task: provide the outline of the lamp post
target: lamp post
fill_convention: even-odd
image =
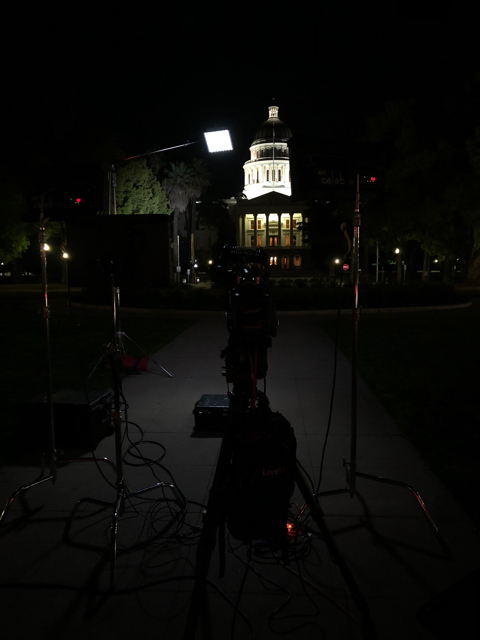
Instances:
[[[401,251],[400,247],[395,249],[396,259],[396,267],[397,283],[401,283],[402,281],[402,266]]]

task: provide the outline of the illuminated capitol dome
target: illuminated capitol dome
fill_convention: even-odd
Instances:
[[[250,148],[250,159],[244,165],[245,186],[244,193],[249,200],[273,191],[286,196],[291,196],[289,153],[287,142],[292,136],[290,129],[278,117],[279,108],[272,105],[269,109],[269,117],[257,131],[253,142]]]

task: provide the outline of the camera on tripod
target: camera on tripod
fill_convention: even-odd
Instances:
[[[223,285],[226,289],[227,327],[229,334],[228,345],[222,353],[225,360],[225,373],[227,382],[236,385],[249,385],[253,381],[265,378],[268,369],[267,350],[271,345],[271,338],[276,335],[277,320],[269,289],[267,265],[267,255],[262,248],[253,249],[225,246],[220,257],[220,263],[214,274],[214,283]]]
[[[277,320],[269,290],[267,255],[264,250],[225,246],[215,276],[216,283],[225,286],[226,293],[228,344],[221,354],[225,359],[225,372],[227,383],[232,383],[227,427],[234,435],[232,452],[227,481],[226,523],[234,538],[247,542],[260,539],[273,542],[284,551],[287,540],[287,516],[289,501],[294,489],[296,440],[290,423],[279,413],[272,412],[266,394],[257,390],[257,381],[266,377],[268,368],[267,350],[272,344],[271,338],[276,335]]]

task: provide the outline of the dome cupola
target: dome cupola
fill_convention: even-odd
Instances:
[[[276,106],[269,106],[269,117],[256,132],[253,144],[257,144],[265,142],[273,142],[273,139],[278,142],[282,141],[286,142],[293,136],[288,126],[281,121],[278,116],[279,108]]]
[[[273,191],[291,196],[288,140],[293,136],[291,130],[278,117],[279,110],[278,106],[269,106],[269,117],[257,130],[254,141],[250,147],[250,159],[244,165],[245,186],[244,193],[249,200]]]

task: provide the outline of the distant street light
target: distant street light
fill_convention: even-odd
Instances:
[[[396,265],[397,283],[401,283],[402,281],[402,266],[401,251],[400,247],[395,249],[396,259]]]

